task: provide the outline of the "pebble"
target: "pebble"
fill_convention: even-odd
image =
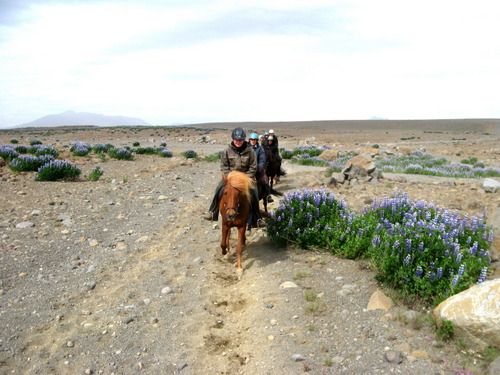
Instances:
[[[33,222],[29,221],[23,221],[25,222],[21,222],[17,224],[16,223],[16,228],[19,229],[24,229],[32,227],[36,226],[35,225]]]
[[[94,247],[98,245],[98,241],[94,239],[89,239],[88,242],[91,247]]]
[[[384,358],[387,362],[392,363],[399,364],[403,362],[404,357],[402,353],[398,351],[388,350],[390,351],[385,352],[384,354]]]
[[[290,281],[286,281],[279,285],[280,289],[282,289],[297,288],[298,286],[294,283]]]
[[[291,356],[291,359],[296,362],[303,361],[306,359],[302,354],[300,354],[296,353]]]
[[[173,291],[171,287],[167,286],[165,287],[161,290],[161,294],[169,294],[173,293]]]
[[[70,348],[74,347],[74,342],[70,340],[68,340],[66,344],[66,346]]]

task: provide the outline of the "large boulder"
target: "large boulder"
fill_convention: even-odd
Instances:
[[[327,161],[332,161],[338,158],[339,151],[332,149],[326,149],[328,150],[324,150],[319,156],[320,159]]]
[[[348,160],[341,172],[343,178],[342,182],[346,181],[350,181],[356,179],[364,179],[370,181],[375,177],[379,178],[379,174],[376,171],[376,166],[370,155],[362,154],[354,157]]]
[[[471,343],[483,347],[490,345],[500,347],[500,279],[494,279],[474,286],[445,300],[435,308],[433,313],[436,318],[438,325],[444,320],[451,321],[457,331],[456,333]]]

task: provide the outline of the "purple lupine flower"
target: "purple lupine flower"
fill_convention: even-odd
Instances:
[[[459,252],[460,253],[456,254],[455,261],[457,263],[461,263],[461,262],[463,258],[463,254]]]
[[[465,264],[461,264],[458,271],[458,275],[461,276],[464,274],[465,270]]]
[[[481,270],[480,275],[477,282],[480,283],[484,282],[486,280],[488,268],[487,267],[483,267]]]
[[[393,244],[393,249],[398,249],[400,246],[400,244],[399,240],[396,240]]]
[[[406,250],[408,253],[411,252],[412,246],[412,240],[409,238],[408,237],[405,241],[405,246]]]
[[[422,242],[421,241],[418,245],[418,250],[419,252],[423,252],[424,248],[424,243]]]
[[[454,276],[451,282],[452,286],[456,286],[457,285],[460,278],[460,277],[458,274]]]
[[[475,240],[472,246],[469,251],[471,253],[469,254],[475,255],[477,253],[478,249],[478,242],[476,241]]]
[[[375,235],[372,240],[372,244],[374,247],[378,247],[380,244],[381,240],[379,235]]]
[[[421,278],[424,272],[421,266],[417,266],[416,268],[416,272],[415,273],[417,277]]]
[[[442,267],[439,267],[437,270],[437,278],[440,279],[441,279],[443,275],[443,271]]]
[[[403,261],[403,263],[406,267],[407,266],[410,264],[411,260],[411,255],[409,254],[407,254]]]

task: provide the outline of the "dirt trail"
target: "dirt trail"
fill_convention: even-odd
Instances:
[[[409,326],[400,322],[408,311],[395,309],[386,315],[383,311],[367,311],[366,307],[371,294],[378,288],[373,273],[361,262],[338,259],[323,253],[306,252],[296,249],[278,249],[270,244],[263,230],[254,230],[248,236],[244,259],[244,273],[239,281],[233,262],[235,257],[223,258],[219,246],[220,229],[214,224],[199,218],[208,204],[209,196],[196,192],[189,201],[177,196],[178,203],[164,228],[140,251],[117,251],[100,270],[95,283],[71,290],[50,308],[54,310],[49,320],[36,325],[18,338],[24,342],[22,350],[10,360],[0,364],[0,370],[8,369],[18,373],[43,374],[134,374],[314,374],[397,373],[414,374],[447,373],[460,367],[464,360],[454,348],[443,346],[434,340],[431,327],[419,322]],[[313,172],[290,168],[289,173],[277,187],[282,191],[320,183],[321,178]],[[198,180],[208,181],[218,174],[216,164],[204,164],[199,170]],[[386,361],[384,355],[391,350],[403,353],[409,358],[400,363]],[[207,182],[199,191],[212,191],[211,182]],[[236,233],[232,233],[233,252]],[[190,174],[189,165],[184,173]],[[283,288],[285,281],[290,288]]]

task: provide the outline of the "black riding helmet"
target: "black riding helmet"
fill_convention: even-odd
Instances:
[[[236,128],[232,131],[232,135],[231,135],[233,140],[240,140],[244,141],[246,138],[246,134],[244,130],[240,127],[237,128]]]

